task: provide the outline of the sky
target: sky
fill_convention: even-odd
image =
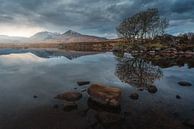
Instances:
[[[173,34],[175,35],[181,33],[190,32],[194,32],[194,0],[0,0],[0,35],[19,36],[29,37],[38,32],[43,31],[47,31],[63,33],[69,29],[85,34],[93,35],[110,38],[114,38],[117,34],[115,29],[123,19],[131,16],[140,11],[145,10],[149,8],[158,8],[160,12],[161,16],[166,17],[170,23],[167,33]]]

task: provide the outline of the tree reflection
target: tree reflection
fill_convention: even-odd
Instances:
[[[119,64],[117,66],[117,72],[116,72],[118,77],[124,82],[129,84],[133,86],[135,86],[139,88],[148,88],[149,86],[153,86],[153,84],[155,80],[160,78],[163,75],[161,70],[159,67],[155,66],[152,65],[151,62],[149,62],[139,58],[124,58],[119,60]]]

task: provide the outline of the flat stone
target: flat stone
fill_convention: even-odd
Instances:
[[[139,97],[140,96],[136,93],[132,93],[130,96],[131,99],[137,100]]]
[[[76,101],[80,99],[81,99],[82,95],[81,93],[77,92],[65,92],[65,93],[57,95],[55,98],[58,99],[69,101]]]
[[[79,81],[76,83],[80,86],[86,85],[90,84],[90,81]]]
[[[181,81],[177,83],[181,86],[183,86],[187,87],[188,85],[188,87],[193,85],[189,82],[185,81]]]
[[[153,94],[157,92],[157,90],[156,86],[150,85],[152,86],[148,86],[147,91],[148,89],[148,92]]]
[[[90,97],[92,100],[97,102],[98,103],[111,106],[118,106],[120,105],[121,93],[121,89],[117,88],[109,87],[102,85],[96,84],[91,85],[88,89],[88,93],[90,96]]]

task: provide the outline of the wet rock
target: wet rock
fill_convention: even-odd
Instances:
[[[178,95],[176,95],[177,100],[178,99],[180,99],[182,98]]]
[[[97,118],[102,124],[106,125],[107,124],[111,124],[116,123],[122,120],[121,119],[121,118],[119,114],[112,113],[106,112],[100,112],[97,114]]]
[[[38,96],[34,95],[33,97],[34,99],[38,98]]]
[[[186,86],[184,87],[191,86],[193,85],[189,82],[185,81],[181,81],[177,83],[181,86]]]
[[[137,100],[139,97],[140,96],[136,93],[132,93],[130,96],[131,99]]]
[[[77,92],[65,92],[65,93],[57,95],[55,98],[58,99],[69,101],[76,101],[80,99],[81,99],[82,95],[81,93]]]
[[[88,93],[90,96],[90,97],[92,100],[97,102],[101,104],[112,106],[119,106],[120,104],[121,93],[121,89],[117,88],[109,87],[101,85],[95,84],[91,85],[88,89]]]
[[[90,81],[79,81],[76,83],[80,86],[86,85],[90,84]]]
[[[149,85],[147,89],[149,93],[153,93],[153,94],[157,92],[157,90],[156,86],[151,85],[150,87]]]
[[[144,89],[142,88],[137,89],[140,91],[144,91]]]
[[[82,89],[81,92],[86,92],[88,90],[86,89]]]
[[[71,111],[76,110],[78,107],[76,103],[74,102],[64,102],[64,106],[63,110],[68,112]]]
[[[90,97],[87,102],[87,104],[89,108],[94,110],[97,111],[104,111],[114,113],[120,113],[121,111],[121,106],[120,105],[118,106],[112,106],[101,104],[95,101],[93,101]]]

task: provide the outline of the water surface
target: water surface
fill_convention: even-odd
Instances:
[[[194,69],[187,66],[187,64],[181,67],[175,66],[164,68],[154,65],[150,62],[139,60],[131,60],[127,62],[119,59],[111,53],[103,53],[92,55],[87,55],[76,58],[70,59],[63,55],[59,55],[53,54],[45,57],[30,51],[16,53],[12,51],[11,53],[1,53],[0,58],[0,129],[88,129],[105,129],[109,128],[113,129],[124,128],[122,129],[129,128],[133,129],[140,128],[151,129],[160,128],[164,129],[171,128],[175,129],[178,128],[184,129],[193,128],[189,123],[194,119],[194,86],[189,87],[182,87],[177,84],[180,80],[185,80],[190,82],[194,85],[194,81],[193,77],[194,73]],[[77,102],[78,108],[71,111],[63,111],[63,101],[54,99],[55,96],[66,91],[81,91],[88,88],[88,86],[79,87],[76,81],[89,81],[92,83],[97,83],[121,88],[123,92],[120,110],[116,111],[116,112],[97,105],[89,100],[88,97],[87,92],[82,92],[83,96],[81,100]],[[141,91],[138,89],[149,84],[156,86],[158,90],[155,94],[149,93],[146,88]],[[139,100],[134,100],[130,99],[129,95],[135,92],[139,93]],[[131,66],[131,61],[135,62],[136,65]],[[176,95],[181,96],[181,99],[177,99]],[[37,95],[37,99],[33,97]],[[58,104],[58,108],[54,107]],[[103,122],[107,120],[109,122]],[[109,120],[110,118],[114,120]]]

